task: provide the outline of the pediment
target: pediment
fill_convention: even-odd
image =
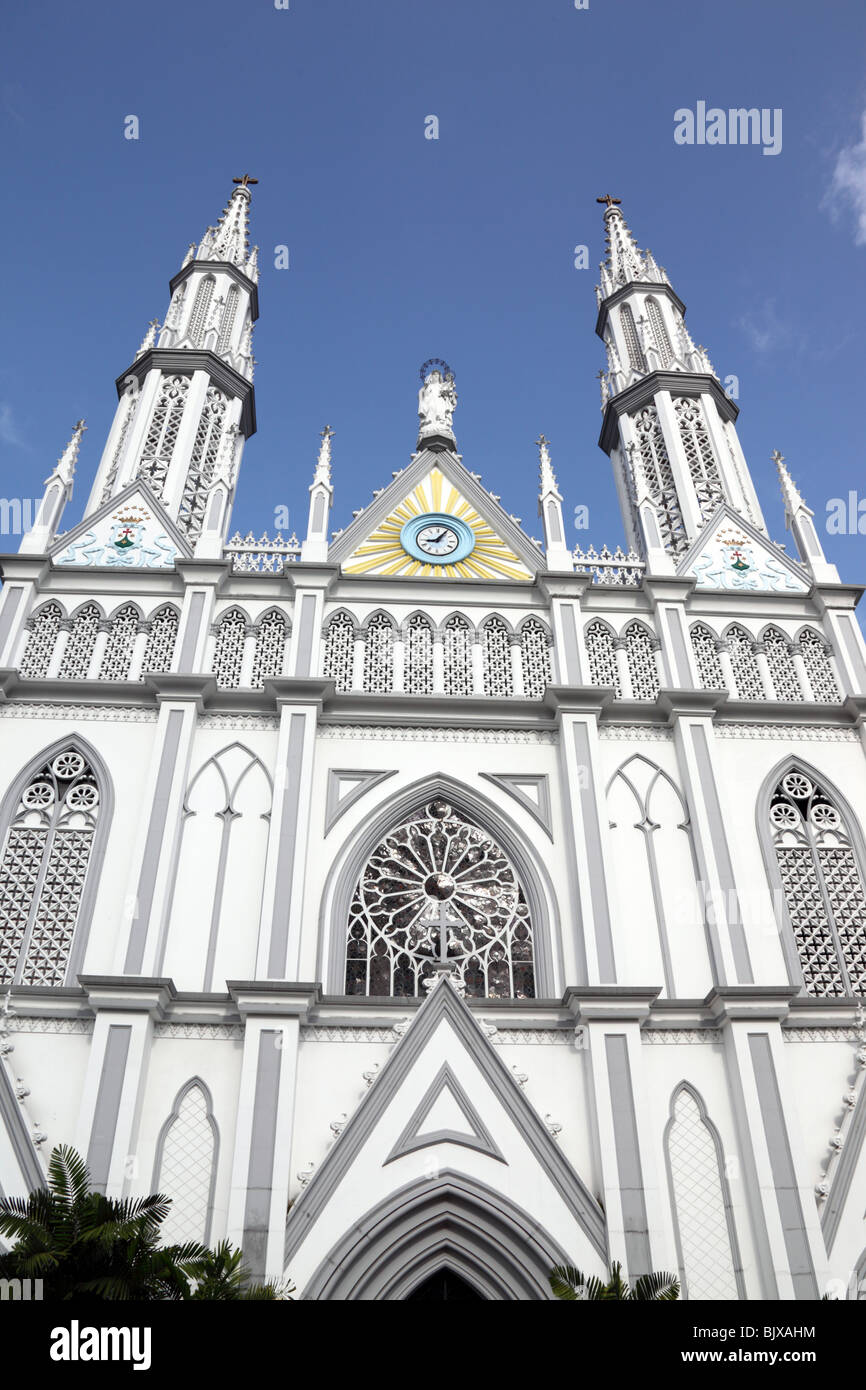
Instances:
[[[512,581],[531,581],[544,564],[542,553],[502,507],[452,453],[423,451],[354,521],[330,547],[330,558],[341,565],[344,573],[352,575]],[[427,563],[405,548],[406,528],[425,514],[446,520],[452,516],[471,538],[471,551],[454,562]]]
[[[680,563],[677,573],[680,577],[695,577],[697,590],[719,590],[739,592],[776,592],[805,593],[809,591],[810,584],[802,568],[781,548],[726,504],[713,517]]]
[[[189,544],[145,484],[138,478],[57,541],[50,552],[55,565],[67,567],[106,567],[122,569],[171,569],[177,559],[189,558],[193,554]]]

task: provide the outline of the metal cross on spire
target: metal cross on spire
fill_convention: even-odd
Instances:
[[[248,174],[246,174],[241,177],[233,177],[232,183],[246,188],[250,185],[254,185],[258,183],[258,179]]]
[[[772,461],[778,465],[784,461],[784,457],[778,449],[774,449],[771,455]]]
[[[608,194],[596,198],[598,204],[605,203],[608,209],[613,206],[621,204],[621,200]]]

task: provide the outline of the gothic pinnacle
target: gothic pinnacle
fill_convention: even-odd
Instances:
[[[790,475],[784,461],[784,456],[776,448],[770,456],[776,466],[785,507],[786,524],[799,511],[809,511],[796,485]]]
[[[321,440],[314,478],[314,483],[322,482],[330,486],[331,480],[331,441],[334,436],[334,432],[327,423],[321,433]]]
[[[250,258],[248,217],[251,197],[249,185],[257,183],[257,180],[246,174],[233,180],[235,186],[215,228],[209,228],[199,246],[198,259],[216,260],[231,263],[244,270]]]
[[[83,418],[76,422],[69,442],[60,457],[52,476],[57,476],[67,489],[71,489],[75,468],[77,461],[82,437],[87,427]],[[51,479],[45,479],[46,483]]]

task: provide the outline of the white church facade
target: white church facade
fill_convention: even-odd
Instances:
[[[258,305],[256,252],[248,247],[249,185],[245,178],[170,283],[171,302],[117,382],[118,405],[81,523],[62,533],[84,423],[47,480],[39,513],[16,554],[3,555],[0,603],[0,1189],[19,1196],[41,1182],[52,1145],[74,1143],[101,1189],[118,1196],[160,1190],[175,1198],[167,1238],[236,1241],[254,1274],[290,1278],[303,1299],[356,1300],[456,1296],[500,1300],[549,1299],[548,1270],[563,1260],[599,1275],[617,1258],[632,1279],[649,1270],[674,1270],[691,1300],[856,1298],[866,1283],[866,845],[866,651],[854,611],[861,593],[826,560],[812,514],[777,454],[791,552],[771,538],[737,435],[737,409],[685,327],[683,301],[608,198],[596,330],[606,346],[600,443],[612,465],[629,551],[572,549],[547,440],[538,440],[540,540],[532,539],[457,450],[454,374],[438,360],[422,368],[417,448],[339,534],[329,527],[339,443],[323,430],[303,540],[229,537],[244,443],[255,431],[252,340]]]

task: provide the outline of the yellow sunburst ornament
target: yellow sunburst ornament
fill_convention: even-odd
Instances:
[[[457,579],[532,579],[532,572],[441,470],[435,466],[355,550],[344,564],[344,573],[356,574]]]

